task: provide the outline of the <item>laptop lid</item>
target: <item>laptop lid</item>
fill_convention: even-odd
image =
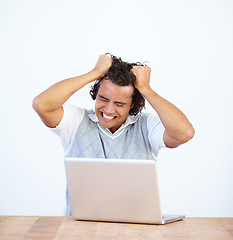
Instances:
[[[156,171],[156,162],[153,160],[118,159],[83,158],[65,158],[65,164],[72,217],[78,220],[105,221],[139,223],[162,224],[164,223],[161,213],[158,187]]]

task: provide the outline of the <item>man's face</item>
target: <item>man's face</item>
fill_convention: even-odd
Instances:
[[[109,129],[113,133],[125,122],[131,108],[132,102],[132,97],[134,90],[133,85],[125,86],[120,86],[116,85],[109,80],[103,79],[101,82],[96,98],[95,109],[97,117],[101,126]]]

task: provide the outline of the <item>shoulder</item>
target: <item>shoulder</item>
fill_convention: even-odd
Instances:
[[[155,126],[156,126],[156,125],[161,123],[161,121],[158,115],[156,115],[149,113],[142,112],[140,113],[135,116],[128,116],[127,121],[127,122],[134,123],[138,122],[139,123],[145,123],[149,126],[147,127]]]
[[[158,115],[151,114],[147,114],[147,122],[148,128],[153,128],[160,124],[162,124],[162,123]]]
[[[71,104],[66,103],[63,105],[64,113],[67,114],[84,114],[85,110],[86,109],[81,108]]]
[[[134,119],[134,122],[137,122],[141,124],[145,124],[149,126],[148,127],[157,125],[158,124],[161,122],[158,116],[150,113],[148,113],[143,112],[135,116],[132,116],[132,119]]]
[[[62,106],[63,108],[63,116],[60,122],[56,128],[51,129],[53,132],[59,135],[62,133],[60,132],[71,132],[76,128],[77,128],[83,118],[83,117],[85,113],[85,109],[66,103]]]
[[[164,131],[164,127],[158,115],[153,114],[149,113],[141,113],[138,117],[138,124],[144,128],[146,128],[150,137],[151,133],[152,135],[157,134]]]
[[[85,111],[85,110],[76,106],[67,103],[63,105],[63,111],[64,109],[63,117],[61,121],[57,127],[58,129],[62,129],[65,125],[69,124],[68,125],[72,124],[73,125],[74,123],[81,122],[82,119],[84,115]]]
[[[64,111],[62,120],[61,121],[58,126],[54,129],[51,130],[60,137],[62,145],[64,149],[65,155],[72,144],[74,140],[76,132],[79,127],[81,122],[84,117],[86,109],[81,108],[67,103],[63,105],[63,107]]]

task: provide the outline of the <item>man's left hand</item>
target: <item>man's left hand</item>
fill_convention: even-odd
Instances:
[[[133,69],[131,70],[136,77],[135,87],[142,93],[144,89],[149,87],[150,77],[151,72],[151,68],[147,66],[133,66]]]

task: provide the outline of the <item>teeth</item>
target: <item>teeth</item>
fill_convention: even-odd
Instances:
[[[114,116],[107,116],[107,115],[103,113],[104,118],[109,119],[110,120],[114,118]]]

